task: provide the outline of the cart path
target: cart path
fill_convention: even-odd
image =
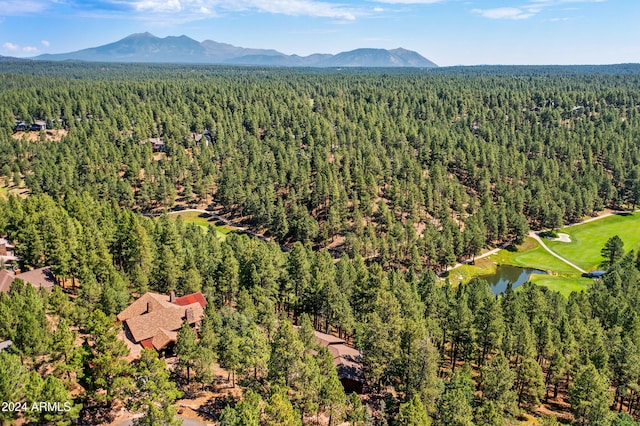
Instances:
[[[449,272],[457,268],[466,264],[469,264],[478,260],[492,255],[497,253],[512,244],[512,242],[504,243],[498,247],[486,252],[479,255],[474,258],[468,259],[460,263],[456,263],[455,265],[441,273]]]
[[[577,270],[582,273],[588,272],[563,257],[558,254],[549,248],[539,236],[537,232],[533,231],[529,231],[529,236],[533,238],[548,252],[555,257],[562,261],[566,264]],[[564,226],[564,228],[572,227],[584,224],[598,220],[615,215],[630,213],[634,213],[638,211],[637,209],[633,211],[616,211],[614,210],[606,212],[598,216],[594,217],[578,222],[568,225]]]
[[[557,258],[566,264],[582,273],[588,272],[553,251],[548,247],[546,245],[543,241],[535,231],[530,231],[529,236],[534,239],[548,252],[553,256]]]

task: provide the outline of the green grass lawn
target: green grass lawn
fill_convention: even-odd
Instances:
[[[205,229],[209,229],[210,226],[214,228],[219,238],[224,239],[228,233],[232,232],[234,229],[226,225],[216,225],[216,220],[202,213],[190,211],[186,212],[175,212],[170,213],[170,216],[176,218],[180,215],[185,223],[192,223],[202,227]]]
[[[592,279],[579,277],[581,276],[579,275],[572,276],[536,275],[535,274],[530,276],[530,281],[538,285],[547,287],[562,294],[567,298],[571,292],[575,292],[586,291],[593,281]]]
[[[548,271],[552,271],[563,274],[573,274],[577,272],[568,265],[550,254],[532,238],[527,237],[523,245],[519,246],[516,251],[502,250],[495,255],[490,257],[495,262],[499,264],[506,264],[523,267],[532,268]]]
[[[637,250],[640,243],[640,213],[626,215],[614,215],[584,224],[566,228],[559,231],[570,235],[572,243],[566,243],[555,241],[545,241],[549,248],[587,271],[596,270],[603,259],[600,252],[608,239],[617,234],[624,243],[624,251]]]

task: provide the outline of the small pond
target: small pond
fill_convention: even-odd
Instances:
[[[500,294],[505,291],[509,282],[511,283],[514,289],[528,281],[529,277],[533,274],[547,274],[545,271],[528,268],[524,268],[508,265],[499,265],[495,274],[479,276],[478,278],[488,281],[494,294]]]

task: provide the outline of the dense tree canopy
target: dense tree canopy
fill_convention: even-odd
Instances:
[[[134,65],[104,70],[94,65],[6,64],[0,89],[0,172],[10,195],[0,197],[0,233],[14,243],[25,268],[49,265],[58,282],[72,283],[66,294],[59,286],[48,294],[16,280],[8,294],[0,293],[0,338],[13,340],[13,347],[0,353],[0,396],[5,400],[41,397],[69,399],[74,384],[83,388],[69,413],[26,419],[32,422],[65,422],[120,401],[143,415],[142,424],[171,422],[179,392],[156,354],[145,350],[139,363],[128,364],[114,316],[147,290],[181,295],[202,291],[210,302],[197,334],[186,324],[178,334],[176,376],[205,388],[212,385],[212,362],[228,370],[230,388],[244,388],[244,399],[230,402],[220,414],[220,424],[299,424],[321,416],[333,425],[345,419],[355,424],[509,424],[521,411],[534,412],[544,399],[567,394],[575,420],[587,424],[627,424],[629,417],[612,415],[611,408],[637,417],[640,398],[640,260],[613,239],[602,253],[610,270],[585,292],[565,297],[530,283],[497,297],[482,279],[455,288],[435,273],[477,253],[484,247],[522,239],[531,227],[557,228],[607,207],[636,207],[640,193],[639,90],[637,73],[567,68],[456,70],[423,73],[333,72]],[[345,397],[329,353],[315,345],[313,329],[334,333],[362,351],[363,380],[371,398]],[[209,204],[250,229],[224,236],[161,212],[169,207]],[[15,120],[47,120],[50,134],[12,133]],[[165,148],[153,150],[151,138],[162,138]],[[12,194],[26,188],[26,198]]]

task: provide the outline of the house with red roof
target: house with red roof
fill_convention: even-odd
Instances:
[[[146,293],[117,315],[118,320],[124,323],[125,335],[132,341],[141,345],[146,348],[152,348],[160,352],[164,350],[177,341],[177,333],[186,320],[190,325],[197,327],[200,323],[204,316],[204,310],[207,303],[203,295],[199,292],[180,297],[176,297],[173,290],[170,295],[166,295],[150,292]]]

